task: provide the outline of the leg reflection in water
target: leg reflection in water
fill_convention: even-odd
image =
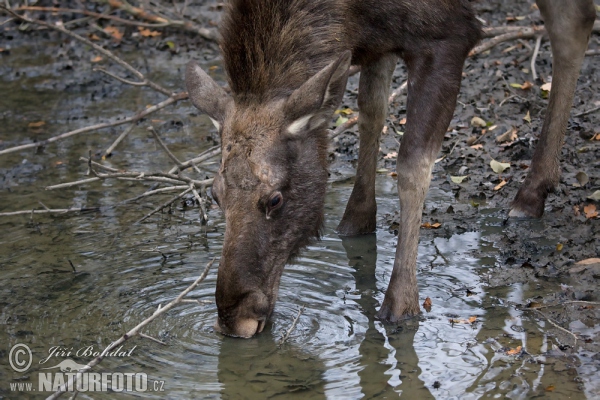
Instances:
[[[409,398],[427,399],[432,397],[428,390],[418,378],[421,372],[418,366],[418,359],[414,347],[414,338],[419,325],[419,319],[415,318],[394,324],[384,324],[374,318],[383,298],[380,288],[384,289],[387,284],[387,276],[377,286],[377,238],[375,234],[353,237],[343,237],[342,241],[356,282],[356,291],[361,296],[356,302],[368,318],[368,328],[359,348],[361,358],[360,363],[363,368],[359,373],[362,390],[365,399],[388,395],[398,396],[394,393],[400,393]]]

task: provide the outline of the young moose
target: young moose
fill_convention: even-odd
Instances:
[[[216,329],[227,335],[249,337],[261,331],[274,308],[283,266],[313,239],[318,238],[323,219],[323,208],[327,179],[327,129],[334,111],[341,103],[351,63],[362,66],[358,98],[360,145],[356,182],[338,230],[341,235],[357,235],[376,231],[375,175],[380,133],[385,121],[389,87],[398,56],[404,59],[408,69],[407,125],[397,159],[401,222],[393,274],[377,317],[391,322],[420,312],[416,276],[416,258],[421,215],[433,164],[454,111],[464,62],[469,51],[480,38],[480,27],[467,0],[230,0],[221,25],[223,59],[232,95],[227,94],[198,65],[190,63],[186,72],[186,83],[193,105],[210,116],[221,135],[222,162],[213,187],[213,197],[225,213],[226,229],[216,288],[218,315]],[[553,86],[547,115],[527,179],[512,205],[510,217],[541,217],[547,195],[557,185],[559,177],[559,154],[579,71],[595,16],[593,0],[537,0],[553,47]]]

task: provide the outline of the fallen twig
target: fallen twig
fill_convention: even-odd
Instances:
[[[59,387],[52,395],[47,398],[49,400],[58,398],[70,388],[74,388],[76,383],[82,376],[82,371],[88,371],[99,363],[104,359],[104,355],[123,343],[130,338],[134,336],[139,336],[148,338],[148,336],[140,333],[141,329],[146,326],[158,317],[168,311],[176,305],[180,303],[185,296],[199,285],[206,277],[215,259],[212,259],[206,266],[203,272],[198,279],[182,292],[179,296],[163,307],[159,306],[157,310],[150,316],[126,333],[106,347],[100,355],[91,361],[79,370],[64,384]],[[165,343],[153,338],[151,339],[162,344]]]
[[[187,92],[176,94],[161,102],[140,112],[136,115],[124,118],[114,122],[98,124],[81,128],[37,142],[11,147],[0,151],[0,155],[46,145],[78,134],[116,126],[136,121],[149,115],[159,110],[177,102],[188,98]]]
[[[192,190],[188,187],[186,190],[178,195],[171,199],[167,202],[157,207],[149,213],[134,223],[138,224],[142,222],[151,216],[155,214],[160,211],[166,207],[170,206],[173,203],[178,200],[191,191]]]
[[[6,212],[0,213],[0,216],[13,216],[17,215],[38,214],[63,214],[75,212],[78,213],[82,212],[86,212],[99,211],[101,207],[83,207],[79,208],[59,209],[47,209],[37,210],[39,209],[26,210],[10,212]]]
[[[302,306],[298,311],[298,312],[291,325],[279,342],[279,346],[283,345],[288,338],[298,322],[300,317],[303,312],[306,306]]]
[[[114,150],[127,135],[132,132],[136,125],[137,124],[132,124],[127,128],[125,129],[113,143],[110,147],[105,150],[103,158],[104,157],[105,158],[111,155]]]

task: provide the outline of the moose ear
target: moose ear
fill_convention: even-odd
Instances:
[[[351,51],[344,51],[339,58],[324,68],[306,82],[292,93],[286,102],[284,110],[291,123],[287,126],[287,133],[294,136],[311,129],[325,122],[339,105],[341,103],[346,86],[351,59]]]
[[[185,82],[189,97],[195,107],[209,116],[218,130],[222,126],[227,108],[232,99],[230,95],[225,92],[196,62],[190,61],[187,66],[185,76]]]

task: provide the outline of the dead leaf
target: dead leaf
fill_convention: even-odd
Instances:
[[[600,258],[588,258],[575,263],[575,265],[589,265],[593,264],[600,263]]]
[[[549,92],[551,89],[552,83],[550,82],[546,82],[548,83],[544,83],[540,88],[541,90]]]
[[[597,201],[600,201],[600,190],[596,190],[593,194],[587,197],[589,199]]]
[[[526,81],[526,83],[525,81],[521,87],[522,90],[527,90],[533,87],[534,86],[532,82],[528,81]]]
[[[459,184],[463,182],[468,176],[468,175],[464,176],[450,176],[452,182]]]
[[[510,167],[510,163],[502,163],[492,159],[490,163],[491,168],[497,173],[500,174],[505,170]]]
[[[90,34],[89,36],[90,40],[95,41],[99,41],[100,39],[100,37],[95,34]]]
[[[210,71],[214,71],[218,69],[220,67],[216,65],[212,65],[214,66],[211,66],[207,69]]]
[[[46,122],[44,121],[40,121],[36,122],[32,122],[28,124],[28,128],[40,128],[46,124]]]
[[[388,174],[388,175],[392,177],[397,177],[398,175],[396,171],[393,171]]]
[[[340,109],[336,110],[334,114],[339,114],[350,115],[354,113],[354,111],[352,109],[348,108],[343,108],[345,109]]]
[[[337,127],[343,124],[348,121],[348,118],[346,118],[340,115],[336,121],[335,124],[336,128]]]
[[[584,206],[583,210],[587,219],[596,218],[598,217],[598,212],[595,205],[593,204],[589,204],[585,206]]]
[[[529,110],[526,115],[526,116],[523,117],[523,121],[524,120],[529,123],[531,123],[531,118]]]
[[[441,228],[441,223],[437,222],[432,224],[428,222],[426,222],[421,225],[421,228],[428,229],[438,229],[440,226]]]
[[[511,349],[506,352],[507,355],[513,355],[520,354],[522,350],[522,346],[518,346],[517,348]]]
[[[507,184],[507,181],[504,179],[502,179],[502,181],[492,189],[495,191],[497,191],[499,190]]]
[[[100,56],[97,56],[91,59],[92,64],[93,63],[97,63],[103,60],[104,59]]]
[[[400,125],[405,125],[407,121],[407,119],[406,118],[402,118],[398,123]]]
[[[453,324],[471,324],[475,322],[476,322],[477,318],[476,316],[472,316],[467,319],[450,319],[449,321]]]
[[[600,141],[600,132],[598,133],[597,133],[589,140],[594,141]]]
[[[391,152],[389,153],[382,158],[386,159],[396,159],[398,155],[397,152]]]
[[[479,117],[475,116],[476,117],[473,117],[471,121],[471,125],[475,127],[486,127],[487,124],[486,121]]]
[[[556,251],[558,251],[558,252],[562,251],[563,247],[564,247],[562,243],[558,243],[556,247]]]
[[[108,26],[104,28],[104,32],[112,36],[114,40],[118,42],[122,40],[123,36],[123,32],[118,28],[113,26]]]
[[[549,385],[549,386],[545,388],[545,391],[551,392],[555,390],[555,386],[553,385]]]
[[[473,149],[477,149],[479,150],[483,149],[483,145],[481,144],[476,144],[469,147]]]
[[[152,30],[146,28],[140,27],[138,27],[138,29],[140,33],[141,36],[146,37],[153,37],[160,36],[161,34],[161,32]]]
[[[423,303],[423,308],[428,312],[430,312],[431,311],[432,303],[431,299],[428,296]]]
[[[576,206],[573,206],[574,214],[575,217],[579,217],[581,214],[580,209],[578,205],[574,205]]]
[[[581,171],[577,173],[575,177],[576,177],[579,186],[584,186],[589,182],[589,178],[587,174],[585,172]]]
[[[511,142],[517,139],[518,137],[516,128],[512,128],[512,129],[496,137],[496,142],[498,143]]]

